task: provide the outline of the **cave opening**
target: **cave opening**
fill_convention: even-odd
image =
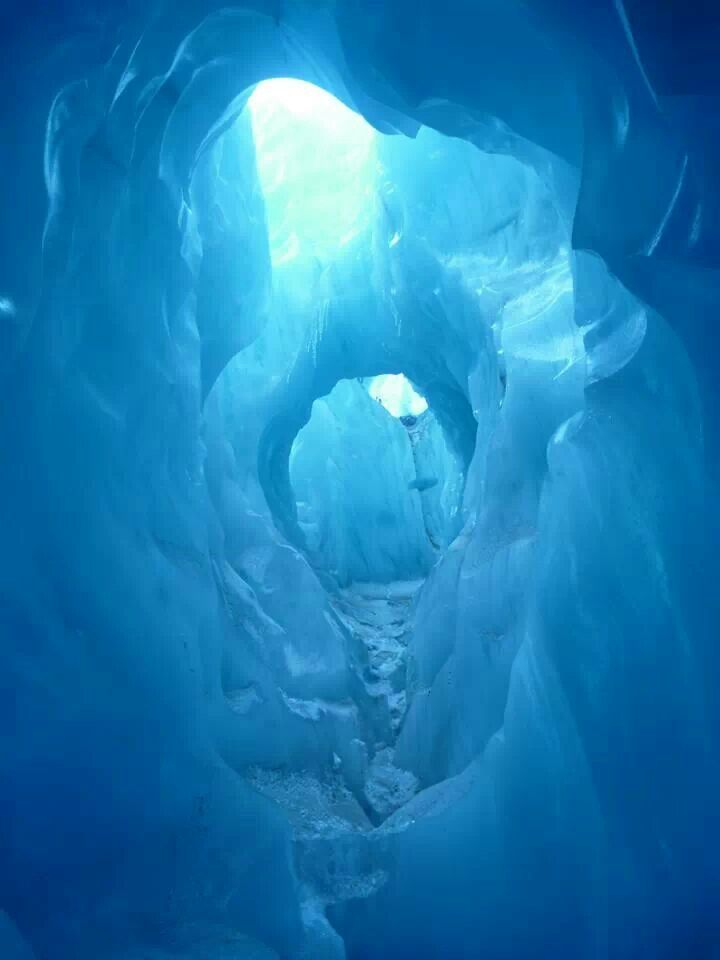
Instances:
[[[469,295],[459,267],[451,265],[453,223],[461,216],[467,195],[466,146],[428,130],[413,138],[384,135],[329,93],[301,80],[277,79],[257,84],[233,134],[255,147],[244,202],[264,225],[267,238],[265,324],[257,339],[235,357],[219,380],[209,407],[218,411],[217,425],[230,439],[238,473],[257,474],[258,490],[247,482],[243,494],[259,514],[269,510],[275,528],[308,565],[291,564],[276,573],[254,546],[237,545],[233,566],[262,600],[263,608],[282,625],[292,602],[294,623],[282,643],[271,641],[269,654],[289,723],[316,724],[321,731],[321,755],[250,763],[251,784],[279,804],[304,842],[322,835],[330,821],[365,833],[382,823],[418,793],[420,782],[409,766],[395,763],[395,750],[408,708],[408,648],[424,583],[463,527],[465,486],[474,451],[480,406],[472,404],[467,381],[473,350],[494,352],[492,341],[469,314]],[[224,681],[227,702],[248,724],[270,696],[229,658]],[[340,888],[321,863],[302,866],[311,885]],[[435,221],[435,231],[418,230],[421,218]],[[499,379],[491,359],[490,378]]]
[[[257,84],[248,101],[256,156],[259,185],[263,197],[272,265],[275,270],[298,259],[314,258],[323,264],[339,255],[370,222],[372,214],[372,176],[377,157],[375,147],[377,133],[366,120],[327,91],[307,81],[278,77]]]
[[[327,396],[314,401],[310,419],[295,438],[290,456],[290,478],[305,544],[314,566],[330,574],[340,586],[363,583],[385,583],[423,579],[460,526],[463,479],[462,469],[425,397],[401,374],[390,374],[340,381]]]
[[[421,393],[417,392],[409,380],[402,374],[386,374],[374,377],[368,388],[368,392],[375,399],[393,416],[401,419],[405,417],[417,417],[423,414],[428,408],[427,401]]]
[[[224,741],[224,755],[258,791],[278,805],[293,831],[296,870],[307,890],[328,906],[317,921],[328,938],[347,933],[342,911],[383,885],[382,855],[372,852],[361,866],[341,863],[382,831],[422,821],[427,801],[453,807],[473,777],[473,763],[501,728],[523,625],[516,599],[534,575],[534,541],[549,442],[558,426],[580,408],[585,353],[573,319],[573,285],[566,210],[532,166],[422,125],[409,136],[384,134],[331,94],[303,81],[282,79],[260,82],[217,150],[237,166],[219,185],[224,212],[238,210],[244,229],[245,284],[237,295],[256,332],[223,369],[207,403],[208,461],[224,534],[223,591],[249,597],[253,616],[224,654],[223,694],[237,725]],[[245,647],[257,658],[248,666]]]
[[[251,379],[260,371],[270,375],[255,388],[266,392],[271,414],[258,444],[258,470],[262,491],[281,532],[306,554],[326,585],[346,587],[352,582],[387,582],[423,578],[462,526],[463,482],[474,450],[476,423],[467,392],[461,336],[445,323],[444,312],[456,306],[441,302],[441,285],[429,288],[435,303],[418,302],[416,268],[427,261],[426,287],[437,272],[437,255],[426,237],[414,238],[410,221],[419,201],[406,173],[411,158],[437,164],[440,143],[451,155],[458,147],[439,135],[416,139],[382,135],[358,113],[324,90],[303,80],[280,78],[260,82],[250,95],[241,136],[253,140],[256,179],[255,196],[260,196],[267,238],[269,302],[267,326],[237,363]],[[452,216],[447,204],[426,195],[421,202]],[[444,157],[439,173],[442,180],[452,174]]]

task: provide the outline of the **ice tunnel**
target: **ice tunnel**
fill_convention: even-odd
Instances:
[[[290,454],[290,478],[310,563],[345,587],[352,583],[389,583],[425,577],[443,549],[455,538],[461,526],[463,473],[432,410],[402,374],[339,382],[328,396],[315,401],[309,423],[297,435]]]
[[[716,960],[720,955],[720,621],[716,585],[719,411],[716,326],[720,297],[717,16],[705,5],[602,0],[589,4],[511,0],[229,0],[73,0],[9,7],[3,19],[0,305],[2,590],[0,697],[0,960]]]

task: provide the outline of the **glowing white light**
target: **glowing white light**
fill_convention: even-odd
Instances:
[[[426,410],[428,405],[424,397],[417,393],[404,375],[400,374],[388,374],[374,378],[369,389],[370,395],[384,406],[394,417],[413,416],[418,416]]]
[[[307,82],[291,79],[275,79],[262,82],[256,87],[249,100],[257,158],[258,176],[265,201],[272,260],[276,266],[302,255],[324,258],[334,255],[370,222],[375,132],[365,120],[327,92]]]
[[[0,313],[5,314],[10,316],[14,316],[16,311],[15,306],[12,300],[8,297],[0,296]]]

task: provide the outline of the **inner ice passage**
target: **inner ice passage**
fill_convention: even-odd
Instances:
[[[617,0],[570,4],[557,0],[228,0],[69,0],[9,8],[3,26],[0,324],[2,378],[0,766],[0,960],[718,960],[720,956],[720,624],[717,586],[720,381],[715,366],[720,298],[719,17],[707,4]]]

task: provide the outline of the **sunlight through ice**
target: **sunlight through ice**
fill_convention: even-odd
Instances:
[[[332,95],[308,82],[292,79],[273,79],[258,84],[249,100],[256,150],[258,174],[265,202],[272,261],[275,266],[304,256],[326,260],[336,254],[369,226],[372,208],[376,132],[364,119]]]
[[[428,405],[424,397],[417,393],[404,375],[400,374],[388,374],[374,378],[369,389],[370,395],[381,403],[394,417],[413,416],[418,416],[426,410]]]

